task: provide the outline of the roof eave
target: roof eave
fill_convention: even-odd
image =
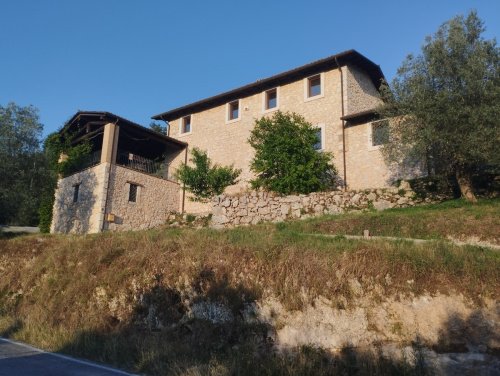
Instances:
[[[376,87],[378,88],[384,76],[379,66],[355,50],[349,50],[293,69],[252,83],[232,90],[179,107],[169,111],[152,116],[152,119],[159,120],[170,121],[180,117],[186,115],[224,103],[234,98],[241,97],[241,93],[250,95],[278,85],[284,82],[292,81],[298,77],[309,75],[326,68],[334,68],[340,66],[344,66],[349,63],[354,64],[360,64],[365,66]]]
[[[104,121],[117,124],[121,123],[127,126],[135,128],[141,131],[175,144],[183,148],[187,147],[188,144],[184,142],[160,133],[136,123],[122,117],[106,111],[79,111],[67,121],[63,127],[60,132],[62,133],[66,132],[69,127],[80,117],[85,116],[95,116],[100,118]]]

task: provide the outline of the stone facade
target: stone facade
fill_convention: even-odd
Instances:
[[[393,188],[356,191],[341,191],[319,192],[303,195],[280,196],[272,193],[255,191],[237,195],[223,195],[215,197],[212,202],[212,226],[217,227],[231,227],[241,225],[256,224],[262,222],[278,222],[290,219],[308,218],[325,214],[337,214],[347,212],[371,209],[380,210],[391,208],[398,208],[411,206],[430,201],[417,198],[407,183],[399,188]]]
[[[240,118],[236,121],[227,122],[227,103],[191,114],[191,132],[181,133],[182,118],[173,119],[169,124],[169,136],[187,142],[190,148],[197,147],[208,152],[209,157],[216,163],[233,166],[242,170],[239,183],[227,189],[227,194],[234,194],[246,191],[253,176],[249,166],[255,152],[247,142],[256,119],[270,115],[277,110],[295,112],[303,116],[314,125],[323,128],[323,149],[334,154],[334,163],[341,178],[344,174],[342,123],[341,116],[375,108],[380,102],[379,93],[367,73],[354,66],[342,66],[341,71],[337,68],[321,72],[323,89],[322,95],[314,98],[305,98],[305,77],[278,87],[278,107],[270,111],[264,109],[264,92],[240,98],[240,111]],[[371,123],[364,123],[345,130],[346,146],[347,185],[351,189],[359,189],[390,186],[391,174],[378,148],[371,148]],[[210,211],[210,206],[190,201],[188,195],[184,205],[187,212],[198,213]],[[344,81],[344,113],[342,112],[341,73]],[[183,162],[179,156],[177,164]]]
[[[144,229],[154,227],[165,223],[171,212],[177,212],[179,207],[179,184],[174,182],[149,175],[117,165],[112,165],[110,172],[108,199],[105,212],[114,214],[114,222],[105,222],[105,229],[117,231]],[[129,191],[131,183],[138,186],[136,202],[129,202]]]
[[[361,112],[375,108],[381,104],[380,95],[369,76],[362,70],[354,66],[348,66],[343,69],[344,79],[344,88],[345,114],[347,115]]]
[[[59,180],[55,194],[55,199],[53,211],[53,217],[51,225],[51,233],[93,233],[100,232],[103,226],[104,212],[110,165],[109,163],[102,163]],[[74,202],[75,185],[79,185],[78,202]]]
[[[101,164],[74,174],[59,180],[55,196],[51,233],[96,233],[105,230],[117,231],[143,229],[160,225],[165,223],[170,213],[179,211],[179,183],[159,178],[113,164],[101,163]],[[137,202],[128,202],[130,183],[138,185]],[[78,201],[74,202],[75,185],[79,185]],[[114,214],[114,222],[108,222],[105,217],[108,214]]]

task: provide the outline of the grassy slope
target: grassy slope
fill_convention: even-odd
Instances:
[[[222,374],[220,369],[242,374],[264,373],[265,369],[276,370],[267,374],[285,374],[289,373],[320,374],[317,367],[325,367],[324,375],[333,371],[321,353],[307,352],[294,360],[272,357],[267,353],[254,360],[255,347],[249,339],[256,336],[260,329],[243,327],[215,328],[192,323],[188,328],[167,329],[155,334],[134,325],[142,316],[135,296],[158,296],[155,291],[164,291],[162,300],[156,302],[165,309],[165,320],[175,322],[182,310],[182,289],[190,286],[202,299],[227,303],[236,314],[244,304],[259,298],[266,292],[272,292],[290,309],[300,308],[304,301],[301,293],[306,290],[311,297],[320,294],[342,304],[349,300],[350,292],[347,281],[355,277],[368,291],[375,283],[381,286],[385,293],[459,292],[473,299],[483,296],[498,298],[500,291],[500,252],[478,247],[459,247],[440,242],[423,246],[405,242],[355,241],[338,238],[318,238],[301,235],[298,231],[340,221],[346,227],[351,218],[361,221],[360,215],[275,225],[269,224],[223,231],[184,229],[158,229],[146,231],[85,236],[30,236],[0,240],[0,333],[44,347],[116,364],[142,372],[162,375],[167,368],[174,374],[182,374],[192,366],[202,373]],[[452,218],[469,212],[481,228],[491,226],[491,219],[498,221],[498,201],[472,208],[444,206],[440,208],[414,209],[367,215],[368,220],[390,219],[391,223],[404,223],[410,218],[438,223],[441,217]],[[404,236],[435,237],[425,232],[425,225]],[[105,288],[104,305],[95,292]],[[390,275],[393,283],[387,284],[386,275]]]
[[[485,241],[500,245],[500,198],[491,200],[481,200],[476,206],[461,200],[454,200],[432,205],[401,209],[393,209],[380,212],[358,213],[336,216],[323,217],[301,222],[290,223],[289,228],[297,231],[340,234],[345,235],[363,235],[363,230],[368,229],[372,235],[430,239],[445,239],[449,237],[464,240],[471,238]]]

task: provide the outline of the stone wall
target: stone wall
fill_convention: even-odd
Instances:
[[[106,207],[106,213],[111,213],[115,215],[115,220],[113,223],[105,222],[105,229],[117,231],[144,229],[164,224],[167,220],[171,212],[177,212],[179,208],[179,184],[175,182],[163,179],[120,166],[112,165],[110,173],[110,179],[108,197],[108,201]],[[136,202],[129,202],[129,195],[130,183],[138,185],[137,197]]]
[[[372,109],[378,107],[381,103],[380,95],[368,74],[359,68],[352,66],[347,66],[344,71],[343,69],[345,81],[344,93],[345,97],[345,115],[353,114]]]
[[[279,86],[278,91],[278,107],[270,111],[263,110],[264,93],[259,93],[241,98],[233,98],[240,99],[240,117],[238,121],[226,122],[227,109],[225,103],[191,115],[191,132],[187,134],[179,134],[181,118],[170,121],[170,136],[188,143],[190,151],[194,146],[206,151],[214,163],[225,165],[231,165],[242,170],[238,184],[227,188],[227,193],[234,194],[242,192],[249,188],[249,182],[254,176],[250,169],[250,164],[255,152],[248,142],[255,120],[265,116],[272,116],[275,110],[288,111],[299,113],[314,125],[324,125],[325,149],[338,155],[339,141],[336,135],[341,134],[341,115],[340,75],[337,69],[323,72],[324,88],[324,95],[311,100],[304,100],[304,80],[302,79]],[[203,206],[186,198],[185,207],[186,211],[194,213],[209,211],[210,205]],[[343,167],[341,158],[335,159],[337,169],[341,171]]]
[[[247,142],[256,120],[264,116],[271,116],[275,110],[295,112],[301,115],[315,126],[323,128],[324,150],[333,153],[335,165],[340,176],[343,176],[343,171],[342,114],[341,78],[338,68],[322,72],[324,94],[313,99],[305,99],[304,94],[305,86],[303,77],[278,87],[278,107],[270,111],[263,108],[264,92],[240,98],[240,119],[236,121],[226,122],[227,109],[225,103],[196,113],[191,114],[191,133],[180,134],[181,119],[173,119],[170,123],[169,135],[182,141],[189,143],[189,148],[196,147],[207,151],[213,162],[225,165],[233,164],[237,168],[243,169],[238,184],[228,188],[227,192],[231,194],[241,193],[249,189],[249,182],[254,176],[250,169],[250,164],[255,152]],[[347,158],[353,162],[348,166],[347,175],[352,177],[356,188],[387,186],[386,166],[378,150],[367,152],[368,140],[358,143],[351,143],[351,148],[347,150]],[[343,66],[342,70],[345,81],[344,89],[346,113],[372,108],[380,102],[377,90],[366,73],[355,67]],[[210,210],[210,205],[204,205],[185,199],[185,211],[192,213],[202,213]],[[364,165],[365,160],[372,161],[371,166],[376,168],[377,172],[364,178],[356,179],[363,176],[364,172],[358,171],[357,165]],[[173,168],[184,162],[185,156],[180,155],[172,164]],[[362,148],[364,154],[353,153],[357,147]],[[361,164],[356,163],[358,156],[363,160]],[[379,178],[380,171],[384,178]]]
[[[357,191],[336,191],[312,193],[308,195],[299,195],[281,196],[271,193],[259,191],[235,195],[223,195],[215,197],[212,202],[212,226],[217,227],[230,227],[271,221],[276,222],[292,219],[305,218],[326,214],[337,214],[345,212],[371,209],[380,210],[413,206],[425,202],[430,202],[430,199],[418,199],[407,183],[398,188],[392,188]]]
[[[55,194],[55,200],[53,210],[53,217],[51,225],[51,233],[95,233],[101,231],[104,217],[104,210],[109,171],[110,165],[106,162],[59,180]],[[75,186],[79,184],[79,195],[77,203],[73,201]]]

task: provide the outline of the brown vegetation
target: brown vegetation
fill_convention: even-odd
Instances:
[[[293,229],[294,224],[268,225],[220,231],[206,229],[158,229],[139,232],[109,233],[87,236],[29,236],[0,240],[0,333],[43,347],[116,364],[137,371],[163,375],[166,369],[173,374],[324,374],[330,374],[334,371],[344,372],[353,366],[352,355],[330,356],[320,350],[302,349],[293,357],[274,354],[265,323],[249,324],[238,319],[233,322],[216,325],[195,320],[181,321],[186,309],[185,299],[224,304],[238,318],[244,306],[268,295],[276,296],[288,309],[299,309],[320,294],[334,301],[350,303],[349,281],[357,280],[365,291],[381,287],[377,292],[382,294],[461,293],[478,303],[485,297],[496,299],[500,292],[500,253],[481,247],[460,247],[440,242],[424,246],[403,242],[362,241],[304,236]],[[388,374],[380,369],[389,369],[383,359],[367,357],[358,353],[366,373]],[[153,302],[162,325],[155,322],[147,308]],[[400,371],[407,366],[402,363],[390,365]]]

